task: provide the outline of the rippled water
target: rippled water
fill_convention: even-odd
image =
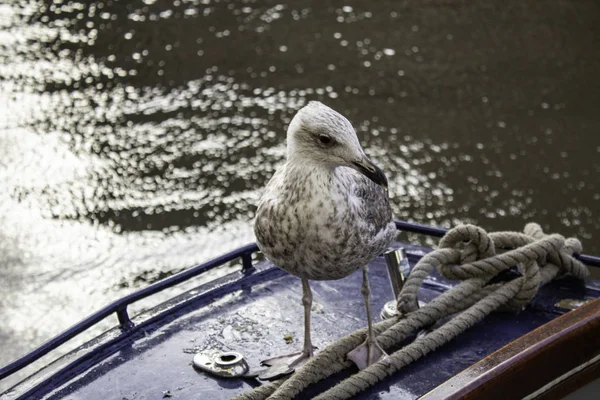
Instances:
[[[461,222],[474,222],[488,229],[521,229],[526,221],[539,221],[547,229],[582,238],[587,253],[599,253],[600,213],[600,120],[598,97],[600,90],[600,9],[595,0],[507,1],[416,0],[391,2],[245,1],[23,1],[7,0],[0,5],[0,287],[0,365],[7,362],[113,300],[152,281],[253,240],[251,222],[261,189],[284,157],[285,128],[296,110],[313,98],[322,101],[350,117],[368,154],[388,173],[395,217],[449,227]]]

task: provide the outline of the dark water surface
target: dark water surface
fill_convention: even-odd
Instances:
[[[251,222],[260,191],[284,157],[285,128],[297,109],[316,98],[345,114],[354,123],[366,152],[387,172],[395,217],[447,227],[463,222],[478,223],[488,230],[521,229],[527,221],[539,221],[546,229],[581,238],[587,253],[600,253],[600,8],[597,0],[540,0],[481,1],[441,0],[325,2],[230,1],[7,1],[0,3],[0,352],[1,365],[56,334],[98,308],[157,279],[253,240]]]

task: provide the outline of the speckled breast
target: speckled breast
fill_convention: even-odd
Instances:
[[[288,207],[281,205],[263,206],[258,209],[255,231],[259,248],[274,264],[296,276],[303,276],[313,280],[327,280],[343,278],[363,266],[385,250],[394,237],[395,229],[392,225],[388,232],[377,232],[373,226],[363,221],[349,210],[344,213],[326,206],[312,208],[310,213],[293,204]]]

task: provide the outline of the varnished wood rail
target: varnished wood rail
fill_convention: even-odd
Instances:
[[[549,322],[503,347],[455,376],[420,398],[421,400],[456,399],[478,399],[492,400],[521,399],[534,394],[535,399],[559,399],[589,382],[600,377],[600,297]]]

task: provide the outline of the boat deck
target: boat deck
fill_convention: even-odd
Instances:
[[[156,310],[148,321],[137,325],[132,333],[118,335],[121,339],[115,340],[116,333],[106,335],[113,338],[110,344],[76,361],[27,393],[28,398],[53,399],[119,399],[123,400],[177,398],[227,399],[261,383],[251,379],[217,379],[193,368],[192,360],[195,353],[208,348],[241,352],[252,368],[259,368],[259,360],[301,349],[303,337],[303,309],[301,305],[302,292],[299,279],[289,275],[266,262],[260,262],[253,271],[237,272],[198,288]],[[443,347],[403,369],[391,379],[377,385],[358,397],[365,399],[413,399],[418,398],[503,346],[568,311],[568,305],[600,297],[600,284],[596,281],[582,282],[567,277],[542,288],[530,306],[520,313],[494,313]],[[311,282],[314,298],[312,320],[313,343],[321,348],[340,337],[366,325],[364,304],[360,294],[361,272],[340,280]],[[372,290],[372,308],[375,315],[393,296],[388,279],[384,258],[380,257],[371,264],[369,272]],[[419,300],[427,301],[437,296],[451,285],[437,275],[424,283]],[[397,243],[406,248],[412,267],[427,249]]]

